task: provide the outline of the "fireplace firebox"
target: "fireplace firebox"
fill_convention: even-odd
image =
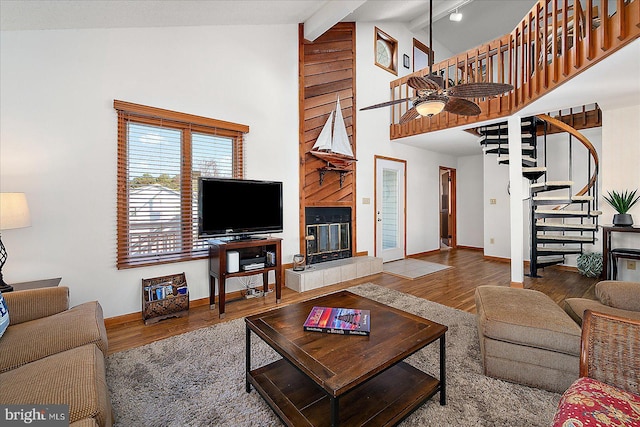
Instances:
[[[307,264],[312,264],[339,259],[348,258],[352,256],[351,238],[351,208],[347,207],[306,207],[305,212],[306,243],[306,258]]]

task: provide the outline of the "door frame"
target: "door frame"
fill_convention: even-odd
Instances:
[[[457,203],[456,190],[457,186],[456,177],[456,170],[457,169],[443,166],[439,166],[439,173],[438,184],[439,206],[438,205],[439,212],[439,230],[438,228],[439,243],[441,240],[440,231],[442,226],[441,222],[442,220],[440,215],[442,199],[442,186],[441,180],[443,171],[447,171],[449,175],[449,196],[451,208],[449,214],[451,221],[451,226],[448,227],[451,238],[450,239],[450,248],[457,248]]]
[[[401,195],[403,202],[404,209],[401,218],[403,222],[402,244],[403,252],[403,258],[406,258],[407,248],[407,238],[406,240],[407,232],[407,160],[378,155],[374,155],[374,192],[373,215],[374,221],[373,225],[374,227],[374,256],[378,256],[378,235],[377,214],[378,202],[377,198],[378,190],[378,175],[377,177],[378,161],[381,160],[402,163],[404,171],[403,194]]]

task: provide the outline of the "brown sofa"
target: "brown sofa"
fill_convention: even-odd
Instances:
[[[107,351],[107,339],[101,306],[95,301],[69,308],[69,289],[65,287],[54,287],[12,292],[3,294],[10,315],[10,325],[0,339],[0,404],[69,404],[69,420],[71,427],[94,425],[102,427],[113,425],[112,413],[106,380],[104,358]]]
[[[640,282],[634,282],[606,280],[600,282],[595,285],[595,293],[597,300],[582,298],[569,298],[564,301],[565,305],[565,310],[577,323],[581,325],[583,316],[586,310],[637,320],[640,320]]]
[[[596,300],[584,298],[569,298],[564,301],[564,310],[550,298],[539,291],[498,286],[480,286],[476,289],[475,297],[482,362],[485,375],[556,392],[562,393],[578,378],[582,319],[586,310],[632,319],[640,320],[640,282],[602,281],[595,285]]]

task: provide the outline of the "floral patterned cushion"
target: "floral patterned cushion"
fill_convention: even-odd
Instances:
[[[583,377],[576,380],[563,395],[559,403],[553,422],[553,427],[586,427],[591,426],[624,427],[640,427],[640,396],[636,395],[587,377]]]

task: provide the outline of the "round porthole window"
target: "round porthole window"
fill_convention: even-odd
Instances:
[[[382,39],[378,39],[376,43],[376,61],[381,65],[388,68],[391,68],[392,62],[392,52],[389,43]]]

